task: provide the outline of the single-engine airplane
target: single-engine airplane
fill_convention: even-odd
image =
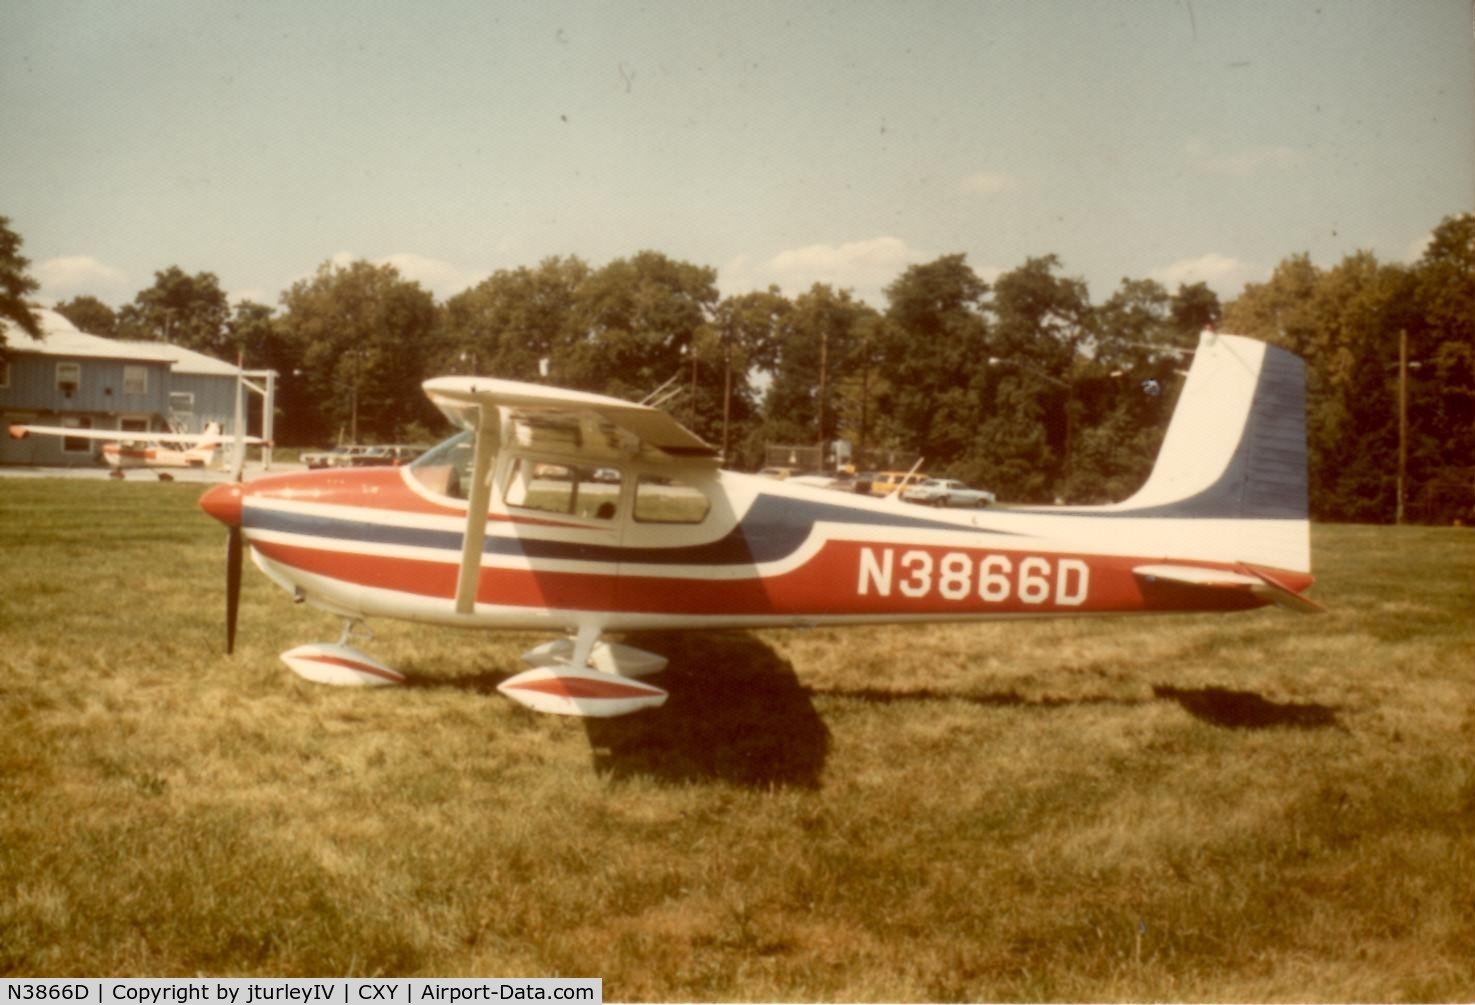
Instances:
[[[221,446],[228,441],[219,423],[210,422],[202,434],[187,434],[139,431],[86,429],[69,427],[11,424],[8,435],[17,440],[32,434],[102,441],[100,453],[106,463],[112,468],[111,476],[121,478],[127,469],[204,468],[212,465]],[[241,437],[242,444],[262,444],[267,442],[257,437]],[[166,480],[167,474],[160,470],[159,477]]]
[[[717,451],[659,409],[603,396],[485,377],[444,377],[426,381],[424,390],[461,431],[407,467],[328,470],[215,486],[200,505],[229,528],[226,649],[233,647],[243,542],[265,575],[295,597],[345,619],[338,643],[299,646],[281,657],[296,673],[328,683],[391,683],[403,675],[347,644],[359,619],[385,617],[455,626],[567,633],[523,655],[532,668],[503,681],[499,690],[535,710],[604,717],[662,704],[667,692],[641,679],[665,667],[664,658],[603,639],[607,634],[650,629],[713,629],[965,620],[1010,617],[1244,610],[1274,603],[1303,613],[1321,609],[1303,593],[1311,585],[1302,362],[1285,351],[1248,338],[1204,332],[1151,477],[1122,504],[947,511],[719,470]]]

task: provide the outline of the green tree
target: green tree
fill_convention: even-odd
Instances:
[[[1445,218],[1435,230],[1423,255],[1412,269],[1411,292],[1418,320],[1409,327],[1410,358],[1418,363],[1409,385],[1409,513],[1420,520],[1475,522],[1475,214],[1466,213]]]
[[[1118,289],[1095,312],[1095,351],[1090,357],[1077,360],[1074,393],[1077,414],[1072,446],[1070,478],[1063,494],[1076,503],[1100,503],[1124,499],[1143,484],[1152,470],[1181,381],[1176,372],[1183,364],[1179,348],[1188,343],[1184,332],[1217,316],[1217,300],[1209,290],[1213,310],[1205,299],[1200,310],[1184,310],[1184,289],[1173,298],[1157,281],[1123,279]]]
[[[1217,294],[1202,281],[1191,285],[1181,284],[1172,299],[1171,312],[1173,326],[1177,334],[1185,338],[1192,338],[1207,327],[1217,326],[1222,318],[1222,308]]]
[[[417,283],[403,279],[395,268],[359,260],[342,267],[324,262],[312,279],[299,281],[282,295],[283,312],[277,323],[300,363],[301,389],[316,406],[311,413],[288,417],[291,427],[283,433],[297,443],[333,437],[397,439],[413,425],[434,421],[434,415],[421,389],[425,362],[433,353],[436,313],[433,297]]]
[[[89,295],[80,295],[58,304],[54,309],[65,317],[81,331],[104,337],[114,337],[117,326],[117,316],[115,311],[101,300]]]
[[[988,356],[991,360],[988,417],[975,441],[976,460],[993,473],[992,481],[1006,498],[1040,502],[1062,497],[1069,487],[1075,434],[1078,426],[1077,377],[1082,350],[1094,344],[1097,323],[1084,280],[1056,275],[1061,263],[1055,255],[1027,259],[1023,266],[1001,275],[995,283],[993,305],[995,320]]]
[[[989,287],[971,268],[961,253],[907,268],[885,291],[887,296],[886,325],[873,333],[882,341],[879,356],[888,378],[885,386],[878,389],[877,403],[883,419],[877,430],[877,441],[912,459],[923,458],[929,471],[941,474],[944,470],[974,479],[978,473],[976,459],[967,457],[987,410],[985,367],[988,331],[984,310]]]
[[[42,335],[40,322],[27,302],[27,296],[38,289],[38,283],[28,274],[29,260],[20,254],[22,239],[11,229],[8,217],[0,216],[0,318],[14,322],[23,332],[39,339]],[[4,330],[0,327],[0,355],[5,350]]]
[[[500,270],[476,286],[449,299],[442,313],[442,357],[437,363],[441,371],[487,374],[509,379],[534,380],[540,376],[539,364],[576,341],[575,310],[577,292],[592,270],[578,257],[548,257],[536,268],[519,267],[513,270]]]
[[[164,341],[220,358],[230,355],[226,328],[229,312],[228,301],[214,273],[200,272],[191,277],[175,265],[156,273],[154,285],[138,293],[132,303],[124,306],[117,314],[117,335],[125,339]]]
[[[764,400],[765,434],[769,442],[814,445],[824,450],[838,436],[837,388],[846,376],[853,332],[862,319],[874,313],[872,309],[854,299],[849,290],[837,291],[827,284],[817,283],[796,299],[783,316],[779,332],[772,381]]]
[[[716,270],[670,259],[659,252],[642,251],[630,258],[616,260],[586,276],[576,287],[572,327],[567,340],[554,346],[551,375],[561,384],[638,401],[675,374],[689,374],[693,365],[693,344],[717,303]]]
[[[747,443],[754,433],[757,405],[752,377],[756,371],[772,374],[777,366],[780,345],[793,305],[772,285],[769,289],[724,298],[716,307],[711,327],[717,341],[715,362],[721,367],[723,386],[723,416],[720,448],[732,464],[734,444]],[[754,458],[742,458],[749,467],[758,455],[753,450]]]

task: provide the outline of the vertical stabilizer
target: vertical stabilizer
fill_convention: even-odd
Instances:
[[[1304,363],[1293,354],[1254,339],[1204,332],[1154,468],[1145,485],[1119,508],[1141,515],[1212,518],[1306,520],[1307,512]]]

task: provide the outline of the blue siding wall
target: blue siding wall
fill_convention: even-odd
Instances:
[[[232,431],[235,411],[236,381],[233,377],[199,374],[184,374],[176,373],[171,375],[170,389],[175,392],[188,392],[194,395],[193,415],[188,424],[187,432],[202,432],[205,425],[212,421],[220,423],[224,430]]]
[[[0,408],[66,413],[89,413],[101,415],[164,414],[167,410],[170,377],[168,364],[18,353],[9,359],[9,388],[0,388]],[[68,398],[58,387],[58,364],[75,364],[80,370],[77,390]],[[124,367],[136,367],[144,372],[146,384],[143,394],[125,393]]]

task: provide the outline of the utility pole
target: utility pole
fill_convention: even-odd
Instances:
[[[1395,525],[1404,524],[1405,508],[1405,495],[1408,429],[1407,424],[1407,384],[1408,364],[1407,329],[1401,329],[1399,333],[1399,388],[1398,392],[1399,436],[1398,465],[1396,483],[1396,496]]]
[[[825,410],[828,352],[828,322],[821,329],[821,350],[818,395],[818,433],[819,465],[821,470],[825,470],[825,447],[826,443],[825,428]]]

